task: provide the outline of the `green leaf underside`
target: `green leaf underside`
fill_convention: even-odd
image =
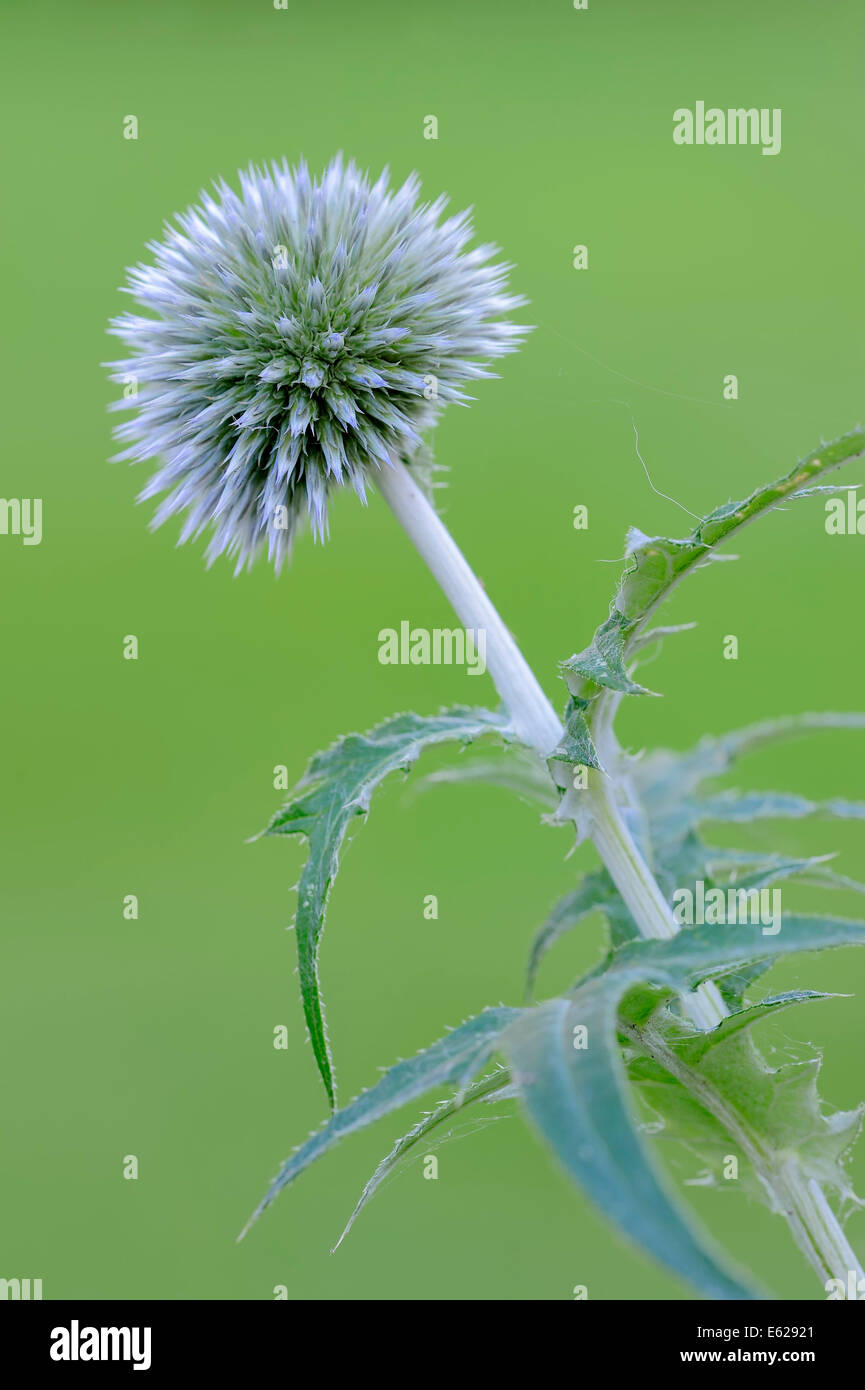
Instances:
[[[306,775],[262,834],[270,836],[300,834],[308,838],[309,853],[298,883],[298,901],[295,919],[301,998],[314,1056],[332,1107],[335,1102],[335,1090],[318,976],[318,951],[330,889],[338,869],[340,853],[351,819],[367,813],[374,790],[387,775],[398,770],[407,771],[425,748],[449,740],[468,742],[488,734],[509,737],[506,716],[483,709],[457,707],[428,718],[411,713],[394,716],[366,733],[346,735],[313,759]]]
[[[710,1298],[743,1298],[755,1295],[693,1231],[689,1219],[680,1214],[664,1179],[657,1172],[625,1096],[626,1076],[618,1041],[623,1001],[629,1022],[648,1029],[663,1012],[664,998],[691,990],[704,977],[721,975],[752,960],[757,952],[771,960],[798,951],[865,943],[865,927],[840,918],[786,918],[783,938],[766,938],[743,926],[686,929],[670,941],[637,941],[618,949],[568,997],[523,1010],[500,1007],[477,1016],[410,1061],[398,1062],[378,1083],[332,1117],[284,1163],[252,1221],[284,1187],[339,1140],[440,1085],[454,1083],[464,1089],[414,1126],[379,1166],[365,1188],[348,1226],[399,1160],[425,1134],[465,1105],[514,1086],[534,1123],[577,1184],[631,1238]],[[697,1054],[701,1066],[745,1035],[746,1022],[814,995],[803,991],[767,1001],[737,1028],[731,1021],[713,1047],[686,1032],[683,1020],[669,1013],[672,1046]],[[500,1070],[472,1087],[470,1082],[495,1050],[508,1061],[510,1075]],[[589,1046],[582,1052],[572,1046],[575,1024],[589,1027]],[[848,1137],[833,1131],[838,1146]]]
[[[669,1040],[686,1063],[693,1066],[700,1062],[713,1048],[725,1042],[735,1034],[799,1003],[836,998],[836,994],[807,990],[794,990],[767,997],[755,1004],[735,1010],[716,1027],[708,1032],[685,1031],[681,1026],[681,1021],[677,1021],[679,1036],[671,1035]]]
[[[596,982],[578,991],[572,999],[555,999],[524,1013],[504,1034],[500,1043],[532,1123],[570,1176],[626,1236],[708,1297],[719,1299],[747,1299],[755,1296],[744,1280],[727,1271],[723,1257],[698,1239],[652,1159],[632,1117],[616,1034],[615,993],[608,982]],[[574,1048],[573,1028],[579,1024],[588,1028],[588,1047],[579,1051]]]
[[[497,751],[499,756],[492,758],[473,757],[468,753],[460,759],[460,763],[437,770],[421,779],[421,791],[438,784],[483,784],[497,787],[514,793],[527,802],[539,805],[547,812],[555,808],[557,798],[545,764],[534,751],[512,743]]]
[[[589,647],[562,664],[572,694],[588,698],[603,689],[628,694],[648,692],[632,683],[625,667],[631,645],[651,615],[689,570],[714,557],[716,548],[757,517],[791,496],[802,495],[812,481],[865,452],[865,431],[857,430],[819,447],[781,478],[757,489],[742,501],[725,503],[704,517],[689,536],[679,539],[647,536],[634,527],[628,534],[626,545],[627,566],[607,620],[599,627]]]
[[[665,815],[657,815],[653,822],[655,832],[661,840],[680,840],[691,830],[707,822],[748,823],[764,819],[800,819],[819,816],[840,819],[865,819],[865,804],[838,799],[820,803],[792,794],[768,791],[736,792],[730,791],[700,799],[683,799]]]
[[[655,857],[655,871],[662,885],[667,887],[671,909],[675,906],[672,895],[675,888],[694,888],[697,880],[701,880],[706,889],[717,888],[750,891],[795,878],[818,887],[839,887],[865,893],[865,886],[825,868],[821,857],[789,858],[757,852],[719,850],[689,836],[684,844],[662,847]],[[542,961],[555,944],[596,910],[605,917],[614,949],[640,937],[637,926],[605,869],[586,872],[576,888],[560,899],[533,940],[526,971],[526,996],[531,998]]]
[[[759,1097],[762,1108],[783,1116],[783,1126],[775,1141],[790,1144],[794,1139],[806,1152],[806,1162],[821,1180],[841,1190],[846,1184],[840,1161],[859,1131],[859,1111],[824,1116],[816,1090],[816,1064],[787,1066],[777,1073],[755,1064],[756,1052],[745,1058],[748,1075],[757,1075],[752,1097]],[[653,1136],[675,1141],[705,1165],[701,1175],[685,1182],[714,1186],[735,1144],[728,1131],[677,1078],[644,1052],[638,1052],[627,1065],[627,1078],[654,1115]],[[509,1071],[501,1067],[462,1093],[444,1100],[399,1139],[369,1179],[333,1250],[338,1248],[376,1192],[421,1143],[474,1104],[509,1099],[514,1089]],[[669,1016],[669,1042],[689,1069],[697,1067],[711,1050],[727,1042],[736,1034],[796,1004],[836,997],[816,991],[796,990],[773,996],[737,1013],[709,1033],[685,1032],[679,1019]],[[638,985],[620,1004],[619,1021],[625,1015],[637,1028],[659,1009],[668,993]],[[746,1154],[736,1154],[744,1166],[740,1184],[759,1200],[767,1202],[767,1191],[749,1165]],[[796,1088],[803,1103],[794,1135],[786,1105],[778,1106],[778,1094]],[[742,1117],[746,1124],[765,1117],[754,1114]],[[448,1131],[438,1139],[438,1144],[452,1137]],[[771,1135],[764,1123],[765,1139]],[[752,1098],[749,1109],[757,1110]]]
[[[752,962],[758,953],[768,961],[797,952],[865,942],[865,925],[832,918],[786,917],[781,938],[762,937],[751,927],[687,928],[669,941],[635,941],[617,950],[566,999],[557,999],[523,1012],[507,1029],[498,1042],[535,1126],[571,1177],[626,1234],[711,1298],[733,1298],[754,1296],[695,1235],[656,1171],[628,1105],[618,1039],[619,1011],[623,998],[630,1003],[632,1016],[651,1016],[667,989],[681,995],[703,981]],[[742,1031],[732,1024],[714,1048],[700,1043],[704,1060],[732,1046]],[[749,1071],[761,1081],[762,1095],[775,1084],[776,1076],[762,1065]],[[588,1028],[588,1046],[574,1047],[574,1028],[579,1024]],[[795,1001],[782,996],[747,1021]],[[816,1088],[808,1106],[809,1121],[817,1112]],[[660,988],[654,1000],[645,988],[647,981]],[[684,1021],[671,1015],[671,1025],[681,1033]],[[838,1140],[838,1133],[830,1127],[829,1143]],[[814,1069],[807,1074],[817,1086]],[[850,1143],[847,1128],[842,1143]]]
[[[865,944],[865,924],[841,918],[800,914],[785,914],[781,932],[774,936],[763,936],[760,927],[741,923],[718,926],[685,927],[674,937],[665,941],[635,940],[621,947],[587,978],[594,979],[611,973],[631,984],[647,982],[680,990],[694,989],[703,981],[760,961],[771,961],[793,953],[851,945]]]
[[[727,773],[741,757],[780,741],[785,741],[820,731],[865,729],[865,711],[807,713],[762,721],[719,736],[705,736],[693,747],[682,752],[655,750],[634,765],[633,776],[641,796],[650,808],[678,801],[681,797],[695,793],[703,782]]]
[[[721,847],[706,843],[695,831],[706,822],[741,823],[760,818],[802,818],[812,816],[861,819],[865,809],[861,804],[837,799],[824,803],[786,793],[762,792],[702,794],[702,783],[728,772],[740,757],[776,742],[821,731],[865,729],[865,714],[858,712],[807,714],[764,721],[719,737],[704,737],[696,746],[681,753],[661,749],[631,764],[631,776],[635,794],[644,808],[649,828],[650,854],[666,891],[702,879],[707,886],[757,887],[795,877],[805,884],[863,892],[863,885],[826,867],[825,858],[795,859],[754,849]],[[727,1002],[741,1002],[741,993],[735,992]],[[727,981],[720,986],[726,999]],[[635,930],[627,917],[632,936]]]
[[[861,1110],[826,1112],[817,1089],[821,1061],[818,1053],[771,1068],[759,1052],[749,1032],[753,1024],[785,1008],[825,996],[809,991],[795,991],[773,997],[733,1015],[710,1034],[682,1036],[681,1021],[669,1014],[657,1016],[643,1032],[631,1030],[636,1046],[628,1061],[628,1075],[652,1115],[651,1132],[660,1139],[672,1140],[703,1165],[700,1173],[684,1181],[730,1189],[739,1188],[777,1212],[784,1204],[783,1171],[791,1155],[803,1180],[815,1179],[824,1191],[836,1193],[839,1206],[855,1199],[843,1161],[861,1129]],[[724,1182],[730,1157],[737,1159],[735,1182]],[[676,1066],[670,1066],[669,1054],[675,1054]]]
[[[361,1129],[439,1086],[454,1082],[460,1087],[468,1087],[472,1078],[488,1060],[502,1031],[519,1011],[511,1008],[499,1007],[485,1010],[410,1059],[399,1062],[385,1072],[379,1081],[343,1108],[334,1112],[320,1129],[311,1135],[285,1162],[239,1237],[241,1239],[260,1214],[290,1182],[349,1133]]]

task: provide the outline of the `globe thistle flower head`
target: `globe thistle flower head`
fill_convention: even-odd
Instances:
[[[446,198],[422,204],[416,175],[392,192],[385,173],[374,183],[340,156],[316,179],[302,162],[295,171],[285,163],[240,174],[238,193],[221,181],[149,247],[155,263],[131,268],[127,288],[146,312],[116,317],[110,329],[128,345],[130,356],[111,364],[113,380],[132,384],[132,395],[111,406],[137,412],[114,433],[126,446],[119,459],[157,459],[159,466],[138,500],[164,494],[152,522],[157,526],[174,514],[184,514],[181,542],[212,527],[207,560],[227,552],[243,569],[263,548],[279,570],[305,521],[319,540],[326,536],[328,495],[339,485],[349,484],[363,500],[367,481],[394,459],[420,463],[422,437],[447,402],[466,402],[465,384],[491,374],[482,364],[516,347],[525,331],[500,317],[525,301],[507,291],[508,266],[493,262],[496,246],[467,249],[473,231],[469,211],[443,219]]]

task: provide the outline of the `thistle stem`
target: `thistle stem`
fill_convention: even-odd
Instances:
[[[517,735],[546,759],[553,752],[562,734],[562,724],[522,654],[456,543],[405,465],[397,462],[392,469],[383,469],[378,482],[383,495],[466,628],[485,630],[487,666]],[[599,772],[586,790],[568,793],[561,815],[585,819],[596,847],[644,938],[670,939],[678,930],[670,909],[614,803],[608,777]],[[699,1028],[715,1027],[727,1013],[715,985],[703,985],[684,1003],[687,1011]]]
[[[383,468],[378,478],[380,491],[466,628],[485,631],[487,666],[517,735],[546,758],[555,748],[561,735],[561,723],[510,633],[447,529],[404,465],[397,461],[391,469]]]
[[[785,1155],[766,1145],[737,1111],[715,1088],[713,1084],[682,1061],[650,1025],[641,1030],[625,1024],[622,1031],[682,1083],[709,1113],[715,1117],[748,1158],[755,1174],[769,1195],[773,1208],[784,1215],[796,1244],[813,1269],[824,1288],[831,1277],[842,1285],[844,1300],[849,1296],[851,1274],[855,1284],[864,1277],[860,1264],[816,1180],[804,1178],[795,1155]]]
[[[796,1237],[799,1226],[798,1243],[824,1284],[827,1276],[840,1281],[844,1288],[844,1301],[849,1297],[849,1279],[852,1274],[854,1285],[865,1277],[865,1273],[816,1179],[805,1179],[794,1160],[789,1160],[785,1167],[784,1178],[796,1224],[791,1223]],[[859,1299],[854,1288],[853,1299]]]
[[[456,543],[407,468],[399,461],[381,471],[378,481],[383,496],[451,604],[465,628],[486,631],[486,664],[518,737],[546,759],[554,752],[562,733],[562,724],[513,638]],[[576,819],[586,829],[644,939],[670,939],[680,930],[654,877],[632,837],[616,803],[609,777],[599,772],[585,790],[567,792],[559,815]],[[792,1158],[785,1167],[781,1206],[796,1239],[818,1273],[827,1272],[846,1283],[849,1271],[859,1279],[865,1275],[822,1191],[814,1180],[805,1180]],[[696,1026],[705,1029],[716,1027],[729,1013],[714,982],[705,982],[682,1004]]]
[[[652,939],[670,939],[678,933],[679,928],[651,870],[640,853],[612,797],[609,779],[601,773],[596,779],[588,805],[588,828],[591,839],[637,925],[642,937]],[[693,1022],[702,1029],[713,1029],[730,1013],[713,981],[705,981],[683,1001],[683,1007]],[[561,811],[564,816],[568,810],[567,797]],[[568,795],[586,795],[582,792]]]

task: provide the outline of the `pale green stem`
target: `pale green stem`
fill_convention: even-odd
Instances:
[[[392,469],[383,468],[377,480],[381,492],[466,628],[485,631],[487,667],[511,720],[513,729],[520,739],[546,757],[554,750],[561,735],[561,723],[510,633],[447,529],[404,465],[397,462]]]
[[[623,1024],[624,1033],[681,1082],[722,1125],[747,1156],[757,1177],[766,1190],[773,1208],[783,1213],[797,1245],[814,1270],[824,1288],[830,1278],[840,1280],[847,1298],[850,1272],[856,1282],[864,1276],[859,1262],[815,1179],[805,1179],[795,1156],[782,1154],[768,1146],[707,1079],[683,1062],[651,1027],[641,1029]]]
[[[522,741],[548,759],[560,741],[562,724],[521,652],[465,558],[427,498],[404,465],[398,462],[381,470],[377,480],[383,496],[442,589],[465,628],[485,632],[487,668],[508,713],[513,730]],[[589,835],[644,939],[670,939],[679,929],[655,879],[633,839],[617,805],[609,777],[597,772],[584,790],[567,792],[558,818],[574,817],[581,830]],[[865,1277],[831,1209],[816,1183],[805,1181],[792,1164],[784,1173],[784,1198],[779,1202],[801,1247],[804,1234],[814,1253],[808,1255],[817,1271],[825,1270],[846,1282],[848,1270]],[[695,1025],[707,1029],[715,1026],[729,1013],[715,984],[706,981],[682,1003]]]
[[[634,841],[614,801],[609,779],[602,775],[595,778],[595,788],[568,794],[559,814],[564,818],[574,797],[588,796],[587,825],[588,833],[644,938],[669,939],[678,934],[679,928],[654,876]],[[685,1011],[697,1026],[706,1029],[715,1027],[729,1014],[716,984],[707,980],[695,992],[683,1000]]]
[[[513,638],[448,531],[404,465],[398,463],[391,469],[383,469],[378,480],[381,492],[467,629],[484,630],[488,670],[507,710],[516,735],[545,758],[554,751],[562,735],[562,724]],[[644,938],[667,939],[679,930],[670,909],[615,805],[608,777],[593,771],[588,789],[569,792],[560,814],[563,819],[571,815],[587,830]],[[684,1004],[699,1027],[713,1027],[727,1014],[715,985],[702,985]],[[569,772],[562,768],[561,780],[566,781]]]

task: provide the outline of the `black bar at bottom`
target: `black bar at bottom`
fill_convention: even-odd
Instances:
[[[450,1312],[431,1316],[425,1305],[405,1301],[398,1321],[366,1305],[358,1313],[346,1302],[325,1306],[310,1328],[305,1304],[300,1310],[284,1302],[180,1302],[82,1301],[6,1302],[0,1309],[3,1365],[17,1364],[24,1375],[37,1371],[59,1380],[80,1374],[98,1378],[101,1370],[159,1379],[163,1373],[215,1371],[223,1378],[269,1364],[292,1378],[311,1354],[332,1374],[336,1348],[343,1348],[348,1371],[397,1370],[414,1379],[410,1365],[425,1362],[424,1348],[442,1355],[442,1341],[459,1334],[463,1317],[469,1337],[452,1348],[463,1366],[477,1355],[486,1375],[512,1355],[507,1327],[488,1313],[478,1320],[478,1304],[465,1303],[463,1313],[443,1299]],[[600,1357],[604,1372],[663,1372],[677,1366],[693,1376],[712,1366],[722,1370],[808,1368],[823,1375],[858,1359],[863,1330],[862,1317],[830,1301],[725,1303],[687,1302],[574,1302],[540,1317],[546,1327],[523,1323],[513,1336],[525,1352],[533,1343],[540,1355],[546,1343],[535,1339],[561,1333],[568,1337],[574,1375],[580,1372],[581,1356],[591,1349]]]

